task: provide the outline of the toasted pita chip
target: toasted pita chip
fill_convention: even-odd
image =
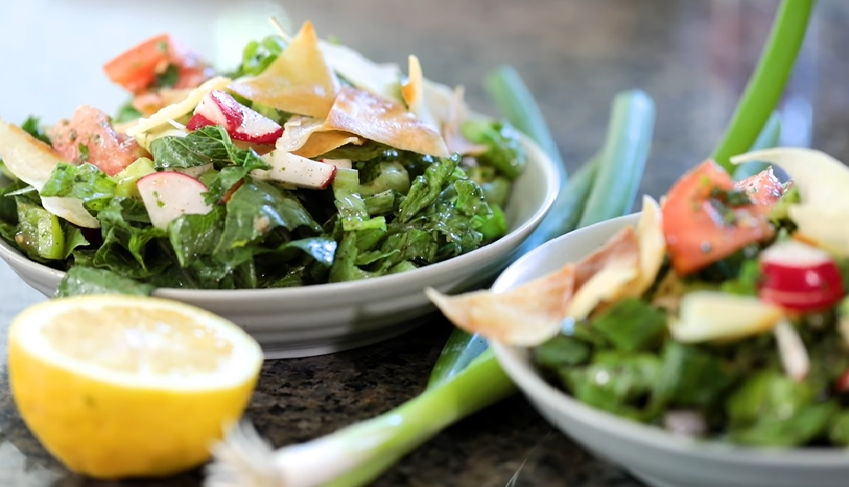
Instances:
[[[354,88],[344,87],[340,91],[325,123],[328,128],[355,134],[367,139],[382,143],[398,149],[442,157],[450,156],[441,134],[408,111],[400,104],[382,99],[371,93]]]
[[[49,178],[55,167],[60,163],[69,163],[47,144],[33,137],[19,127],[0,119],[0,155],[6,166],[16,177],[40,191]]]
[[[485,153],[488,149],[486,145],[472,143],[462,134],[461,124],[467,119],[467,108],[463,100],[464,96],[464,88],[458,85],[454,90],[449,109],[448,117],[442,125],[442,131],[444,139],[448,148],[449,152],[464,155],[476,156]]]
[[[362,145],[366,140],[347,132],[332,130],[334,131],[322,131],[313,133],[304,145],[300,148],[292,152],[305,158],[313,158],[327,153],[333,150],[348,144],[357,145]]]
[[[450,321],[460,328],[470,333],[479,333],[488,339],[516,346],[535,346],[544,342],[560,333],[573,290],[574,278],[574,266],[566,265],[559,270],[503,293],[493,293],[489,291],[479,291],[453,296],[446,296],[431,288],[426,288],[425,293]]]
[[[347,144],[361,145],[365,140],[351,133],[329,129],[325,125],[323,120],[307,117],[295,116],[285,123],[283,135],[278,140],[276,144],[277,149],[292,153],[309,158],[321,155]]]
[[[419,59],[414,55],[408,55],[408,61],[409,65],[407,79],[401,86],[401,92],[403,100],[410,108],[423,103],[423,74]]]
[[[631,226],[626,226],[614,235],[602,246],[579,261],[576,265],[576,288],[584,286],[589,279],[607,266],[609,261],[613,260],[621,256],[628,260],[638,260],[639,256],[639,245],[635,229]]]
[[[327,61],[338,74],[355,87],[372,93],[382,98],[397,102],[403,102],[400,91],[402,74],[397,64],[378,64],[368,59],[358,52],[344,45],[334,44],[324,41],[320,41],[320,47]]]
[[[408,109],[417,116],[419,120],[437,130],[440,124],[431,113],[427,98],[424,91],[424,79],[420,62],[416,55],[409,55],[408,77],[406,82],[402,85],[401,92]]]
[[[639,276],[640,249],[637,234],[632,226],[628,226],[619,231],[602,247],[586,257],[576,264],[575,279],[576,290],[567,315],[578,320],[587,318],[598,305],[615,301],[627,294],[630,283]]]
[[[662,225],[662,215],[660,207],[654,199],[646,195],[643,199],[642,213],[637,226],[637,234],[639,249],[639,276],[627,287],[627,296],[640,297],[655,281],[662,265],[666,254],[666,242]]]
[[[323,119],[294,115],[282,125],[284,130],[282,135],[276,142],[276,148],[288,152],[292,152],[304,146],[313,133],[324,130],[329,130],[325,127]]]
[[[0,118],[0,155],[7,167],[14,175],[40,192],[58,163],[69,163],[54,150],[50,146],[35,138],[17,126],[8,123]],[[43,197],[42,206],[49,212],[81,227],[88,228],[99,228],[101,223],[83,208],[83,202],[77,198],[57,197]]]
[[[141,113],[143,117],[148,117],[167,106],[178,103],[187,98],[191,94],[192,88],[182,88],[178,89],[168,88],[164,88],[157,91],[150,92],[135,96],[132,102],[132,106]]]
[[[263,72],[255,77],[239,81],[230,86],[230,90],[250,100],[287,112],[310,116],[323,119],[328,114],[340,85],[336,76],[326,61],[319,46],[318,39],[311,22],[306,21],[298,34],[275,61]]]

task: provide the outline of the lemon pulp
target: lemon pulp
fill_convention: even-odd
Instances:
[[[9,328],[9,371],[12,394],[24,421],[46,448],[72,471],[100,478],[115,478],[170,475],[199,465],[210,459],[209,447],[242,415],[258,378],[263,356],[258,344],[235,324],[204,310],[183,303],[156,298],[104,295],[49,300],[22,311]]]

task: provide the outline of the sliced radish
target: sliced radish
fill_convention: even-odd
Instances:
[[[200,115],[215,124],[234,130],[241,125],[244,118],[243,113],[244,106],[237,102],[232,96],[221,90],[213,90],[205,95],[194,111],[194,115]]]
[[[844,292],[841,274],[836,264],[830,255],[823,250],[795,240],[788,240],[776,244],[765,250],[760,257],[760,264],[763,278],[759,286],[759,295],[762,300],[794,311],[809,312],[821,310],[831,307],[839,302]]]
[[[273,145],[283,134],[283,128],[276,122],[247,107],[244,107],[243,113],[244,117],[242,123],[231,135],[234,139],[259,144],[269,144]]]
[[[190,131],[194,131],[207,126],[219,125],[214,122],[203,115],[199,113],[195,113],[190,119],[185,128]]]
[[[322,163],[333,165],[340,168],[348,169],[352,169],[353,165],[352,161],[349,159],[321,159]]]
[[[258,179],[270,180],[292,184],[297,187],[312,189],[325,189],[335,177],[337,166],[309,159],[283,151],[276,150],[260,157],[272,167],[267,170],[253,170],[250,175]]]
[[[204,194],[208,189],[204,184],[196,179],[182,173],[171,171],[165,172],[157,172],[140,178],[137,183],[138,190],[150,218],[152,225],[157,228],[166,229],[171,221],[185,214],[208,214],[213,208],[205,202]]]
[[[782,319],[773,330],[776,340],[782,365],[788,377],[797,382],[804,380],[807,376],[810,370],[810,360],[804,344],[801,338],[793,326],[786,319]]]
[[[838,392],[845,392],[849,391],[849,369],[845,370],[841,376],[835,381],[834,385],[834,389]]]
[[[221,90],[214,90],[207,93],[195,109],[192,116],[187,125],[188,130],[196,130],[203,127],[213,125],[221,125],[233,139],[258,144],[274,144],[279,139],[283,132],[283,127],[276,122],[252,109],[241,104],[231,95]]]

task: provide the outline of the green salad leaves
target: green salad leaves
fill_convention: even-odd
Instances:
[[[182,137],[164,136],[151,141],[149,158],[143,157],[113,177],[89,163],[58,165],[40,192],[16,180],[0,190],[0,235],[30,258],[68,272],[58,294],[69,295],[108,289],[145,294],[157,287],[200,289],[245,289],[300,286],[364,279],[415,269],[467,253],[500,238],[508,231],[503,211],[504,197],[490,203],[484,187],[497,179],[507,181],[506,193],[526,160],[515,132],[509,132],[501,122],[487,122],[487,131],[500,138],[488,141],[488,155],[505,149],[516,162],[504,165],[505,156],[462,159],[458,156],[439,158],[398,150],[375,143],[339,148],[333,157],[347,156],[352,168],[339,167],[331,185],[324,190],[302,189],[272,180],[256,179],[251,171],[271,168],[252,148],[240,148],[221,126],[205,126]],[[189,171],[209,188],[203,197],[213,210],[206,214],[184,214],[171,221],[166,229],[154,227],[135,186],[140,177],[159,171]],[[67,223],[41,207],[40,197],[75,197],[101,223],[101,229],[83,230]],[[245,69],[267,62],[275,47],[257,44],[258,54],[246,60]],[[41,136],[34,118],[27,128]]]

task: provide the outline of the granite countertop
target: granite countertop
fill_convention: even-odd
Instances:
[[[657,197],[684,169],[701,161],[718,140],[763,43],[777,3],[730,0],[573,1],[559,0],[432,0],[424,2],[289,0],[285,6],[294,25],[311,18],[321,35],[333,34],[375,59],[403,63],[409,53],[417,53],[428,77],[466,86],[469,101],[478,111],[493,112],[479,83],[484,73],[501,62],[515,65],[538,98],[571,171],[600,147],[612,96],[619,90],[638,87],[652,95],[657,103],[656,136],[641,190]],[[242,8],[246,2],[152,0],[122,4],[105,0],[33,1],[4,3],[0,11],[5,26],[0,31],[0,94],[0,117],[17,122],[32,112],[50,120],[69,115],[80,102],[115,107],[124,97],[99,74],[100,63],[145,36],[169,30],[217,60],[233,49],[214,41],[222,26],[215,23],[226,5]],[[408,335],[376,345],[333,355],[266,363],[247,414],[275,446],[304,441],[382,412],[416,395],[424,387],[429,371],[451,327],[438,316]],[[455,425],[401,461],[374,483],[378,486],[505,486],[634,487],[643,485],[626,472],[592,457],[549,425],[519,395]],[[849,89],[849,66],[843,54],[849,42],[849,5],[839,0],[822,0],[784,105],[786,144],[810,144],[840,157],[849,157]],[[20,420],[9,392],[5,359],[5,326],[24,306],[45,299],[19,281],[6,265],[0,265],[0,476],[1,486],[60,487],[199,486],[199,471],[157,482],[98,482],[71,475],[49,457]]]

